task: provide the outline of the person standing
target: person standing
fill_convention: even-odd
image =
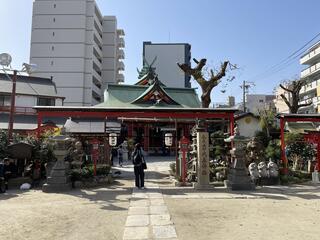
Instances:
[[[122,167],[123,165],[123,149],[121,144],[118,149],[118,154],[119,166]]]
[[[144,189],[144,170],[143,163],[145,163],[144,156],[143,156],[141,147],[140,143],[137,143],[135,146],[132,156],[134,168],[135,180],[135,186],[140,189],[140,188]]]

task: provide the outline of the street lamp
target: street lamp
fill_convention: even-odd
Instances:
[[[10,107],[9,123],[8,130],[8,137],[9,143],[12,139],[13,126],[14,118],[15,103],[16,87],[17,73],[20,72],[26,72],[30,75],[35,69],[36,65],[32,64],[23,63],[22,65],[22,69],[20,71],[16,70],[12,70],[11,66],[12,58],[8,53],[4,53],[0,54],[0,64],[2,67],[2,69],[7,76],[12,82],[11,102]],[[11,80],[10,76],[7,73],[6,71],[13,71],[13,76]]]

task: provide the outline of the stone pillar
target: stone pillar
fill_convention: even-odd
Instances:
[[[209,184],[210,180],[209,173],[210,175],[209,164],[209,136],[208,132],[200,131],[198,131],[197,134],[197,183],[195,184],[195,188],[199,189],[212,188]]]

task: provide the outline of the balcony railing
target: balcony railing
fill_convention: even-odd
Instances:
[[[300,58],[300,64],[305,64],[309,62],[310,60],[316,56],[320,56],[320,43],[318,44],[311,49],[313,50],[311,50]]]
[[[317,72],[319,72],[320,68],[320,63],[318,63],[314,65],[305,69],[301,72],[301,78],[307,77],[312,75]]]
[[[37,113],[37,111],[31,107],[15,107],[14,112],[15,114],[20,115],[36,115]],[[0,113],[10,113],[10,106],[0,106]]]

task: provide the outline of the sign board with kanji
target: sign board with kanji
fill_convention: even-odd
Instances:
[[[205,186],[209,185],[209,173],[210,175],[209,166],[209,134],[206,132],[197,132],[197,149],[198,153],[197,157],[198,161],[198,169],[197,173],[198,177],[198,181],[197,183],[198,187]]]

